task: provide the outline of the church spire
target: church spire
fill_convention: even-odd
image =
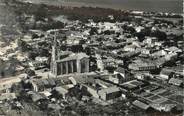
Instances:
[[[56,36],[57,38],[57,33],[55,33],[55,35],[53,37],[52,49],[52,53],[51,64],[51,70],[52,74],[56,75],[57,73],[57,67],[56,63],[57,57],[57,40]]]

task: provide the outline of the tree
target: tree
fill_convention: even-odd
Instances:
[[[92,27],[90,31],[89,30],[90,35],[94,35],[98,33],[97,28],[93,27]]]
[[[47,16],[47,12],[46,5],[42,4],[40,5],[39,6],[39,7],[36,12],[35,15],[36,21],[41,20],[42,20]]]
[[[150,36],[151,30],[150,28],[146,28],[142,30],[140,31],[142,32],[134,33],[134,36],[138,37],[139,41],[142,42],[145,38],[145,36]]]
[[[28,57],[32,60],[33,60],[39,55],[38,52],[34,51],[30,51],[29,53],[28,51]]]
[[[35,76],[36,74],[34,73],[36,72],[30,69],[26,69],[25,72],[28,76]]]
[[[161,41],[168,39],[167,38],[167,37],[166,33],[158,30],[151,32],[150,36],[152,37],[156,37]]]

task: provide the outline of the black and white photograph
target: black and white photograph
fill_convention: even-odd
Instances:
[[[184,4],[183,0],[0,0],[0,116],[184,116],[184,53],[183,26],[184,12],[183,8]]]

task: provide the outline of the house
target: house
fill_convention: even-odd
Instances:
[[[167,61],[165,57],[160,57],[162,58],[157,58],[159,59],[155,60],[155,62],[158,67],[162,67]]]
[[[130,58],[135,57],[139,55],[140,55],[141,52],[137,51],[133,51],[135,52],[126,52],[122,54],[121,55],[122,60],[124,58]]]
[[[139,26],[135,28],[136,32],[139,32],[137,33],[142,32],[140,31],[146,28],[142,26],[141,26]]]
[[[156,41],[158,42],[155,42],[156,47],[157,46],[161,46],[160,47],[162,46],[164,42]]]
[[[144,74],[140,73],[136,74],[135,73],[135,78],[137,78],[139,80],[144,80],[145,76]]]
[[[151,107],[149,105],[138,100],[135,100],[132,104],[137,107],[141,109],[146,110]]]
[[[95,83],[101,87],[100,89],[104,88],[108,88],[114,85],[110,83],[109,82],[111,78],[115,78],[116,75],[104,75],[102,76],[101,74],[100,79],[95,79]],[[107,83],[107,81],[108,81],[108,82]]]
[[[165,59],[168,61],[174,60],[177,59],[178,54],[176,53],[172,53],[165,55]]]
[[[146,54],[147,55],[151,54],[151,51],[148,49],[144,49],[146,48],[142,49],[141,50],[141,54]]]
[[[145,71],[147,72],[143,72],[137,73],[135,74],[135,78],[137,78],[139,80],[143,80],[151,78],[153,78],[153,74],[152,76],[149,72]]]
[[[99,90],[98,92],[100,99],[107,101],[110,100],[121,97],[121,92],[119,87],[113,86],[111,87]]]
[[[136,45],[134,46],[140,47],[144,46],[144,43],[138,41],[134,41],[133,40],[132,45]]]
[[[81,100],[85,102],[88,102],[90,99],[90,97],[86,96],[82,96]]]
[[[33,61],[29,62],[30,69],[37,70],[46,68],[47,64],[43,62],[37,61]]]
[[[101,71],[100,72],[104,71],[104,63],[103,62],[100,54],[95,54],[95,56],[97,60],[96,59],[97,64],[97,68]]]
[[[98,98],[99,99],[98,91],[100,88],[101,87],[97,87],[95,83],[95,86],[94,84],[92,85],[86,84],[82,84],[83,90],[85,90],[91,94],[94,98]]]
[[[29,64],[30,67],[34,69],[40,69],[45,68],[48,64],[48,58],[46,57],[36,57],[34,61],[30,61]]]
[[[66,44],[71,45],[75,45],[80,44],[80,42],[82,39],[83,38],[72,36],[68,37],[66,40]]]
[[[156,57],[162,57],[168,54],[167,53],[165,50],[158,50],[160,51],[153,52],[151,55],[151,56]]]
[[[163,69],[162,69],[160,73],[160,77],[166,80],[167,80],[173,76],[174,72],[171,71],[173,70]]]
[[[172,72],[175,72],[176,75],[184,76],[183,69],[184,69],[184,65],[180,65],[182,64],[179,65],[171,68],[169,69],[174,71]]]
[[[63,87],[59,86],[60,87],[55,87],[52,93],[54,94],[54,97],[56,95],[60,96],[65,99],[69,91]]]
[[[135,45],[131,44],[132,45],[127,45],[124,47],[124,51],[126,51],[133,52],[137,50],[135,49],[139,48]]]
[[[113,83],[118,84],[122,82],[122,81],[121,77],[116,75],[117,76],[109,76],[109,81]]]
[[[118,83],[122,83],[125,78],[126,78],[125,75],[126,73],[124,68],[118,67],[114,72],[114,73],[116,76],[116,81],[113,81],[118,84]]]
[[[142,42],[145,43],[149,45],[155,45],[156,42],[158,42],[158,38],[154,37],[145,37],[146,39]]]
[[[138,89],[138,88],[146,86],[146,83],[143,82],[138,80],[130,80],[126,82],[122,84],[121,83],[121,87],[122,87],[127,90],[130,91]]]
[[[48,109],[55,110],[60,110],[61,108],[61,106],[60,105],[51,103],[52,104],[48,104]]]
[[[114,86],[111,84],[105,82],[98,79],[97,78],[97,82],[93,83],[89,83],[83,84],[82,85],[83,90],[88,92],[89,93],[95,98],[100,99],[106,101],[112,100],[118,98],[122,96],[122,93],[119,87]]]
[[[125,77],[125,69],[120,67],[118,67],[114,72],[114,74],[120,74],[124,79]]]
[[[137,59],[139,60],[134,60],[133,63],[129,64],[128,68],[132,70],[139,71],[149,71],[153,70],[158,69],[158,66],[157,66],[155,61],[147,60],[143,60]]]
[[[0,79],[0,93],[9,93],[13,84],[15,84],[21,82],[21,78],[17,76],[18,77],[10,78],[6,78]]]
[[[109,58],[102,60],[104,68],[106,68],[113,67],[113,68],[117,67],[117,65],[116,60],[111,57],[107,57]]]
[[[167,48],[164,50],[167,51],[169,53],[181,53],[182,51],[182,50],[174,46]]]
[[[168,83],[176,86],[182,86],[182,85],[184,82],[183,80],[176,78],[171,78]]]
[[[30,91],[27,93],[29,98],[34,102],[38,102],[39,101],[47,99],[46,98],[44,95],[33,91]]]
[[[151,106],[151,107],[159,111],[169,112],[174,108],[176,107],[176,104],[158,104],[154,103],[149,105]]]
[[[1,102],[3,100],[11,100],[17,98],[15,93],[2,93],[4,94],[0,94],[0,98]]]
[[[30,90],[31,89],[37,92],[39,92],[52,89],[53,88],[59,86],[73,84],[71,80],[70,79],[66,79],[62,78],[63,79],[55,78],[47,78],[49,79],[44,79],[34,80],[30,80],[29,83],[31,86]]]
[[[43,91],[38,93],[40,93],[47,97],[49,97],[53,94],[49,91],[51,90],[47,90]]]
[[[36,57],[35,60],[40,62],[47,63],[48,63],[48,58],[46,57]]]

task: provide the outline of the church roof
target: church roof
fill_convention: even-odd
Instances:
[[[84,53],[76,53],[78,54],[73,54],[68,57],[64,58],[65,59],[60,60],[61,62],[66,61],[75,60],[80,59],[78,60],[85,58],[89,58],[89,56]]]

